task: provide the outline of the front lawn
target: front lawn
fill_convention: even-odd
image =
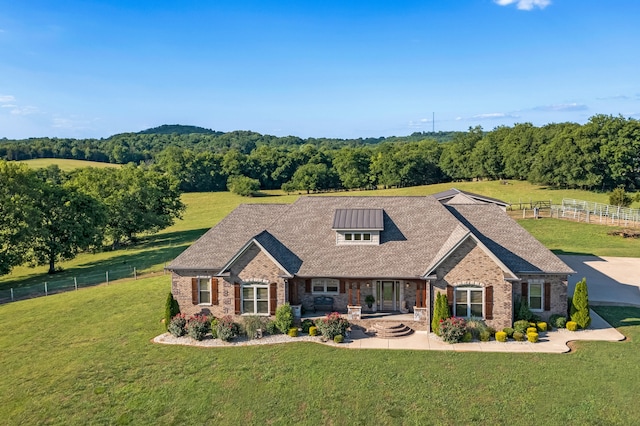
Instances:
[[[599,313],[616,324],[630,340],[625,342],[578,342],[575,354],[525,354],[371,350],[350,350],[309,343],[208,349],[154,344],[149,341],[164,330],[160,322],[169,285],[169,275],[88,289],[0,306],[0,360],[4,374],[0,386],[0,419],[8,424],[385,424],[626,424],[639,417],[637,364],[640,336],[640,308],[596,308]]]

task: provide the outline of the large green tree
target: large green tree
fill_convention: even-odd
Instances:
[[[166,175],[143,166],[137,166],[130,164],[119,169],[109,168],[87,168],[76,171],[69,182],[70,185],[99,200],[106,206],[108,214],[106,232],[115,247],[126,241],[134,241],[138,234],[157,231],[165,228],[173,224],[176,218],[180,218],[185,207],[181,200],[177,182]]]
[[[106,211],[103,205],[96,199],[80,192],[76,189],[45,181],[39,187],[39,194],[37,206],[39,219],[36,225],[31,248],[33,262],[38,265],[45,264],[49,266],[48,273],[53,274],[56,270],[55,266],[58,261],[71,259],[76,256],[78,252],[100,245],[103,237],[103,228],[106,222]]]
[[[20,265],[26,260],[35,235],[39,209],[37,204],[40,181],[34,172],[24,165],[0,160],[0,276],[9,273],[13,267]]]

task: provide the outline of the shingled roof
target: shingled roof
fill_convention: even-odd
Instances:
[[[513,272],[568,273],[574,272],[494,204],[484,204],[445,206],[432,197],[328,197],[306,196],[289,205],[241,205],[173,261],[167,268],[173,270],[220,270],[244,247],[253,240],[263,248],[291,274],[303,277],[382,278],[418,278],[439,261],[462,238],[471,233],[497,258]],[[379,245],[336,245],[335,212],[345,210],[379,211],[383,221]]]

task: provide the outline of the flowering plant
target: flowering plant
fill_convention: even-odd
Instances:
[[[230,341],[231,339],[239,334],[239,326],[233,320],[231,316],[227,315],[222,318],[218,321],[217,330],[217,335],[221,340],[226,341]]]
[[[445,342],[450,343],[457,343],[461,341],[467,329],[466,325],[466,321],[462,318],[456,317],[451,317],[440,321],[439,329],[440,335]]]
[[[199,341],[204,339],[205,335],[209,332],[210,328],[210,322],[206,315],[196,315],[189,318],[187,322],[186,327],[188,335],[194,339]]]
[[[320,332],[323,337],[330,340],[333,340],[335,336],[340,335],[345,336],[348,329],[350,325],[349,322],[338,313],[333,311],[324,318],[316,320],[315,324],[317,328]]]
[[[186,325],[187,321],[184,314],[176,314],[171,320],[169,324],[167,329],[169,333],[176,337],[180,337],[186,335]]]

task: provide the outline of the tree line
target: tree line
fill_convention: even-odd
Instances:
[[[49,265],[48,273],[55,273],[57,262],[73,258],[81,251],[102,249],[105,243],[117,248],[121,244],[134,241],[139,234],[158,231],[172,224],[175,219],[180,217],[184,207],[181,201],[177,183],[169,176],[144,166],[128,165],[121,168],[93,168],[79,169],[69,173],[63,172],[56,166],[34,171],[22,164],[0,160],[0,275],[7,274],[16,266],[27,263],[31,265]]]
[[[180,191],[191,192],[232,190],[247,195],[261,189],[283,189],[287,191],[324,191],[328,190],[411,186],[453,181],[492,179],[514,179],[561,188],[576,188],[605,191],[620,187],[632,192],[640,188],[640,122],[634,119],[608,115],[595,115],[582,125],[574,123],[554,123],[539,127],[526,123],[498,127],[486,132],[479,126],[460,132],[415,133],[406,137],[358,139],[323,139],[270,136],[248,131],[187,133],[199,129],[180,126],[166,126],[135,134],[122,134],[103,140],[77,140],[43,139],[20,141],[0,141],[0,156],[15,159],[23,150],[37,156],[65,156],[121,163],[146,163],[151,168],[176,178]]]

